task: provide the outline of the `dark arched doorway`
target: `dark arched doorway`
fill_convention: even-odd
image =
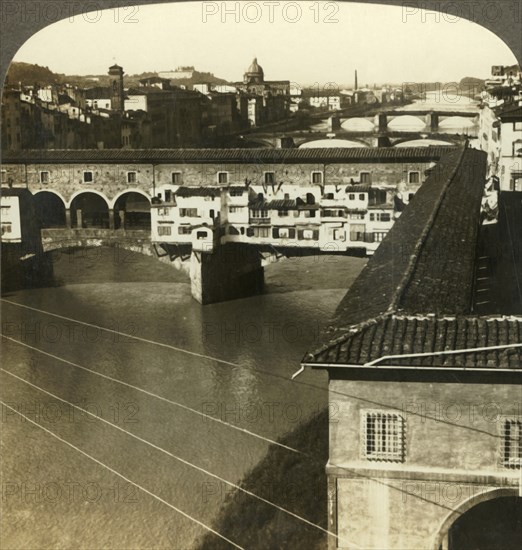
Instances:
[[[522,497],[501,497],[485,501],[474,506],[455,520],[448,532],[447,545],[447,550],[519,550],[522,546]]]
[[[151,204],[149,199],[140,193],[133,192],[123,193],[116,201],[114,206],[115,224],[115,229],[143,229],[150,230],[151,226],[151,216],[150,212]]]
[[[63,201],[59,196],[54,193],[46,191],[35,193],[34,200],[37,218],[42,228],[58,228],[65,227],[66,223],[66,209]]]
[[[100,195],[90,192],[86,192],[78,195],[74,198],[71,204],[71,217],[72,227],[79,228],[109,228],[109,208],[105,199]]]

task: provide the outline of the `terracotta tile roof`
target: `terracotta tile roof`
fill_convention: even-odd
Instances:
[[[455,148],[450,146],[432,146],[434,147],[386,148],[313,148],[273,149],[267,148],[255,149],[125,149],[25,150],[3,152],[2,163],[60,163],[91,162],[114,163],[122,162],[131,163],[225,163],[255,163],[266,164],[307,162],[312,163],[328,163],[407,162],[426,162],[439,160],[442,156]]]
[[[425,353],[518,343],[522,342],[522,318],[481,318],[471,315],[471,309],[476,245],[480,214],[480,205],[486,174],[486,154],[472,149],[458,149],[444,156],[397,221],[341,302],[331,323],[325,332],[323,345],[308,355],[302,362],[316,366],[331,364],[348,365],[363,365],[384,355]],[[439,367],[498,368],[522,368],[522,348],[510,350],[414,358],[395,359],[384,364]]]
[[[316,354],[313,359],[313,363],[324,363],[361,365],[385,356],[424,353],[514,344],[522,342],[522,317],[487,317],[465,316],[447,317],[392,314],[355,327],[350,336]],[[478,351],[470,353],[438,354],[414,358],[402,357],[379,361],[379,366],[410,366],[433,367],[521,369],[522,363],[522,348],[508,348],[486,351]]]

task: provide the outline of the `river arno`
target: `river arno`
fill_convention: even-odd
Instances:
[[[7,548],[192,548],[205,529],[180,511],[209,526],[232,488],[265,454],[270,443],[327,405],[326,376],[321,372],[307,372],[294,381],[290,380],[306,350],[317,342],[317,335],[366,261],[357,258],[325,257],[288,260],[267,267],[265,295],[203,307],[191,299],[188,278],[153,259],[111,249],[95,249],[54,256],[56,286],[15,292],[2,297],[3,356],[2,369],[2,478],[2,547]]]

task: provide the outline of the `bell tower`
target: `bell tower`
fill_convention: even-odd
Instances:
[[[123,68],[115,64],[109,68],[109,72],[108,73],[111,78],[110,85],[111,100],[111,104],[112,110],[120,112],[124,112],[124,98],[123,75],[124,73]]]

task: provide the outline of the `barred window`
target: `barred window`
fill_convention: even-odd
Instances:
[[[521,468],[522,460],[522,421],[518,420],[508,419],[504,421],[502,428],[502,462],[505,467],[512,468]]]
[[[369,460],[374,460],[404,462],[404,419],[402,415],[396,413],[376,412],[363,412],[362,423],[362,428],[363,456]]]

